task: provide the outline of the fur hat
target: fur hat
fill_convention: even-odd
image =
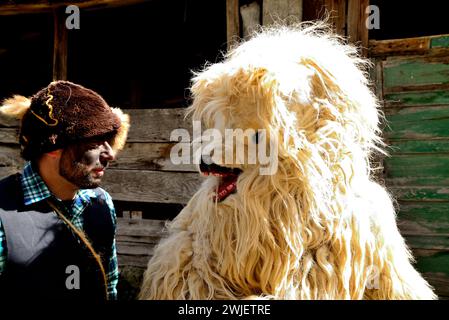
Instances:
[[[112,148],[116,151],[122,149],[125,143],[129,126],[129,116],[117,108],[111,108],[101,96],[95,92],[80,85],[67,81],[55,81],[39,91],[29,99],[22,96],[18,96],[5,100],[3,105],[0,109],[1,113],[21,119],[19,141],[22,147],[22,156],[27,160],[31,160],[44,153],[65,147],[70,144],[90,138],[102,136],[108,139],[112,139]]]

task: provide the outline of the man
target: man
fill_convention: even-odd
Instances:
[[[116,299],[117,293],[118,271],[115,242],[116,217],[111,197],[99,185],[109,162],[114,159],[116,151],[123,148],[129,126],[129,117],[118,109],[111,109],[100,95],[91,90],[67,81],[55,81],[29,99],[19,96],[8,99],[0,109],[0,113],[21,119],[19,138],[22,156],[27,162],[22,173],[12,175],[0,181],[0,297],[75,299],[91,299],[95,300]]]

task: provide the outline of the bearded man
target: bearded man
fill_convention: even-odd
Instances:
[[[3,115],[16,117],[21,120],[19,139],[22,157],[27,161],[22,172],[10,176],[0,181],[0,297],[37,299],[35,298],[98,300],[117,299],[118,270],[115,241],[116,220],[114,206],[109,194],[99,186],[109,162],[114,160],[116,151],[123,148],[129,126],[129,117],[120,110],[111,108],[99,94],[82,86],[66,81],[55,81],[29,98],[18,96],[6,100],[0,110]]]

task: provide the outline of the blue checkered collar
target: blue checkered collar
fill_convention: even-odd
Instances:
[[[45,183],[42,179],[35,167],[31,162],[27,162],[23,170],[21,181],[24,197],[24,204],[29,205],[36,203],[51,197],[62,203],[62,201],[52,194]],[[95,192],[90,189],[80,189],[76,194],[72,204],[71,213],[74,217],[80,215],[91,201],[91,198],[95,198],[96,196]]]

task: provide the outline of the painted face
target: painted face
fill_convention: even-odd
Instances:
[[[110,145],[110,139],[106,140],[105,138],[94,138],[69,146],[63,150],[60,160],[60,166],[59,171],[60,175],[75,185],[82,189],[95,188],[99,186],[105,170],[107,168],[109,161],[114,160],[114,152]]]

